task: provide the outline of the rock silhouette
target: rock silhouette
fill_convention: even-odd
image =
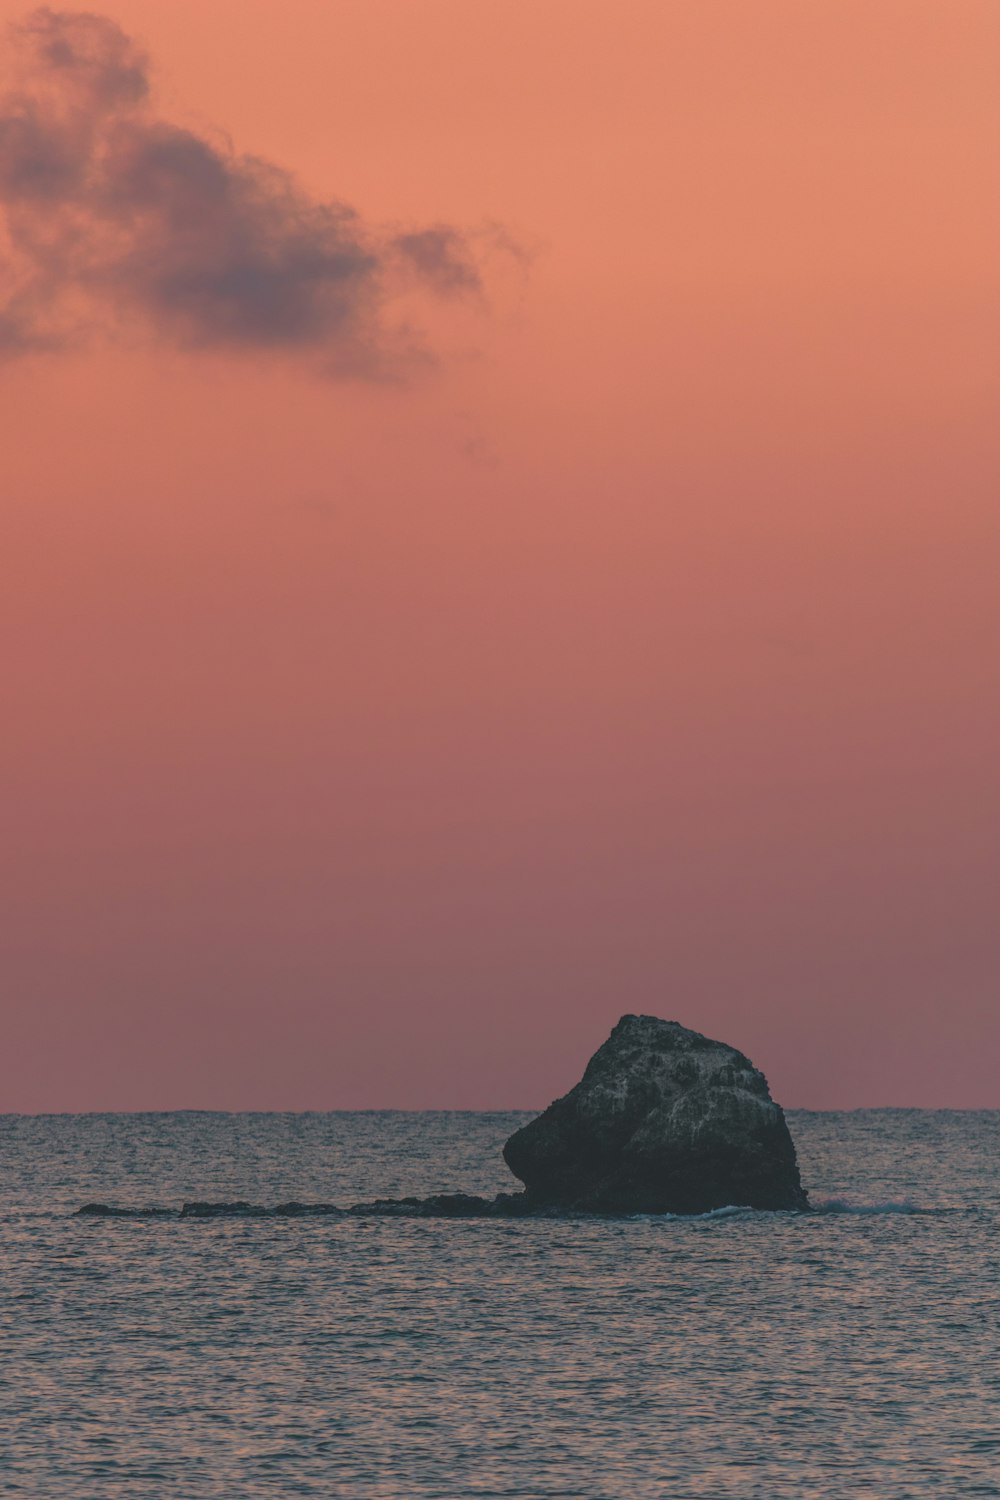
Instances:
[[[734,1048],[673,1023],[650,1016],[625,1015],[591,1059],[580,1083],[508,1139],[503,1154],[512,1172],[524,1182],[530,1204],[596,1213],[702,1213],[730,1205],[774,1210],[808,1208],[808,1201],[801,1185],[794,1147],[781,1108],[771,1099],[765,1076]]]
[[[289,1201],[270,1208],[243,1202],[188,1201],[179,1210],[87,1203],[76,1213],[99,1219],[165,1217],[188,1219],[301,1217],[488,1218],[559,1217],[645,1213],[698,1214],[732,1206],[772,1210],[809,1208],[784,1114],[770,1096],[765,1076],[734,1048],[673,1023],[649,1016],[625,1015],[591,1059],[579,1084],[510,1137],[502,1150],[509,1168],[525,1184],[524,1192],[500,1193],[489,1199],[465,1193],[443,1192],[423,1198],[377,1199],[343,1208],[330,1204]]]

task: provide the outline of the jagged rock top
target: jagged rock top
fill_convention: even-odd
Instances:
[[[530,1200],[604,1212],[702,1212],[732,1204],[771,1209],[807,1207],[793,1146],[781,1108],[771,1098],[765,1076],[738,1050],[673,1022],[646,1015],[624,1015],[589,1062],[581,1082],[508,1140],[503,1152],[509,1168],[524,1182]]]

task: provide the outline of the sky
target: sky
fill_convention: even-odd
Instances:
[[[624,1011],[673,1018],[747,1051],[787,1107],[1000,1107],[1000,368],[1000,8],[986,0],[292,0],[97,0],[100,12],[40,11],[0,0],[5,85],[0,110],[0,878],[3,1034],[0,1111],[536,1107],[565,1090]]]

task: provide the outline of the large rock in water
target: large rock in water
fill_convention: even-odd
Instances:
[[[732,1204],[773,1210],[808,1208],[783,1110],[771,1099],[765,1076],[738,1050],[674,1023],[649,1016],[625,1015],[591,1059],[580,1083],[508,1139],[503,1154],[512,1172],[524,1182],[529,1202],[595,1212],[700,1213]]]

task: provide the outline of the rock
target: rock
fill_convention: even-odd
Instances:
[[[204,1201],[187,1201],[183,1203],[180,1216],[184,1218],[259,1217],[261,1212],[246,1200],[224,1202]]]
[[[501,1193],[490,1199],[464,1193],[441,1193],[425,1198],[380,1199],[353,1205],[346,1211],[349,1215],[361,1217],[450,1218],[515,1218],[524,1217],[539,1212],[524,1193],[513,1194]]]
[[[579,1084],[507,1140],[503,1154],[509,1168],[525,1185],[528,1202],[598,1213],[700,1213],[731,1205],[773,1210],[809,1208],[783,1111],[771,1098],[765,1077],[739,1051],[677,1024],[649,1016],[625,1015],[591,1059]]]
[[[135,1207],[111,1205],[97,1202],[89,1202],[75,1211],[77,1216],[84,1216],[106,1218],[146,1218],[171,1216],[172,1210],[162,1207]]]
[[[351,1216],[364,1217],[453,1218],[476,1218],[490,1216],[493,1211],[493,1201],[474,1195],[462,1193],[441,1193],[426,1198],[408,1197],[400,1199],[378,1199],[353,1205],[347,1211]]]

